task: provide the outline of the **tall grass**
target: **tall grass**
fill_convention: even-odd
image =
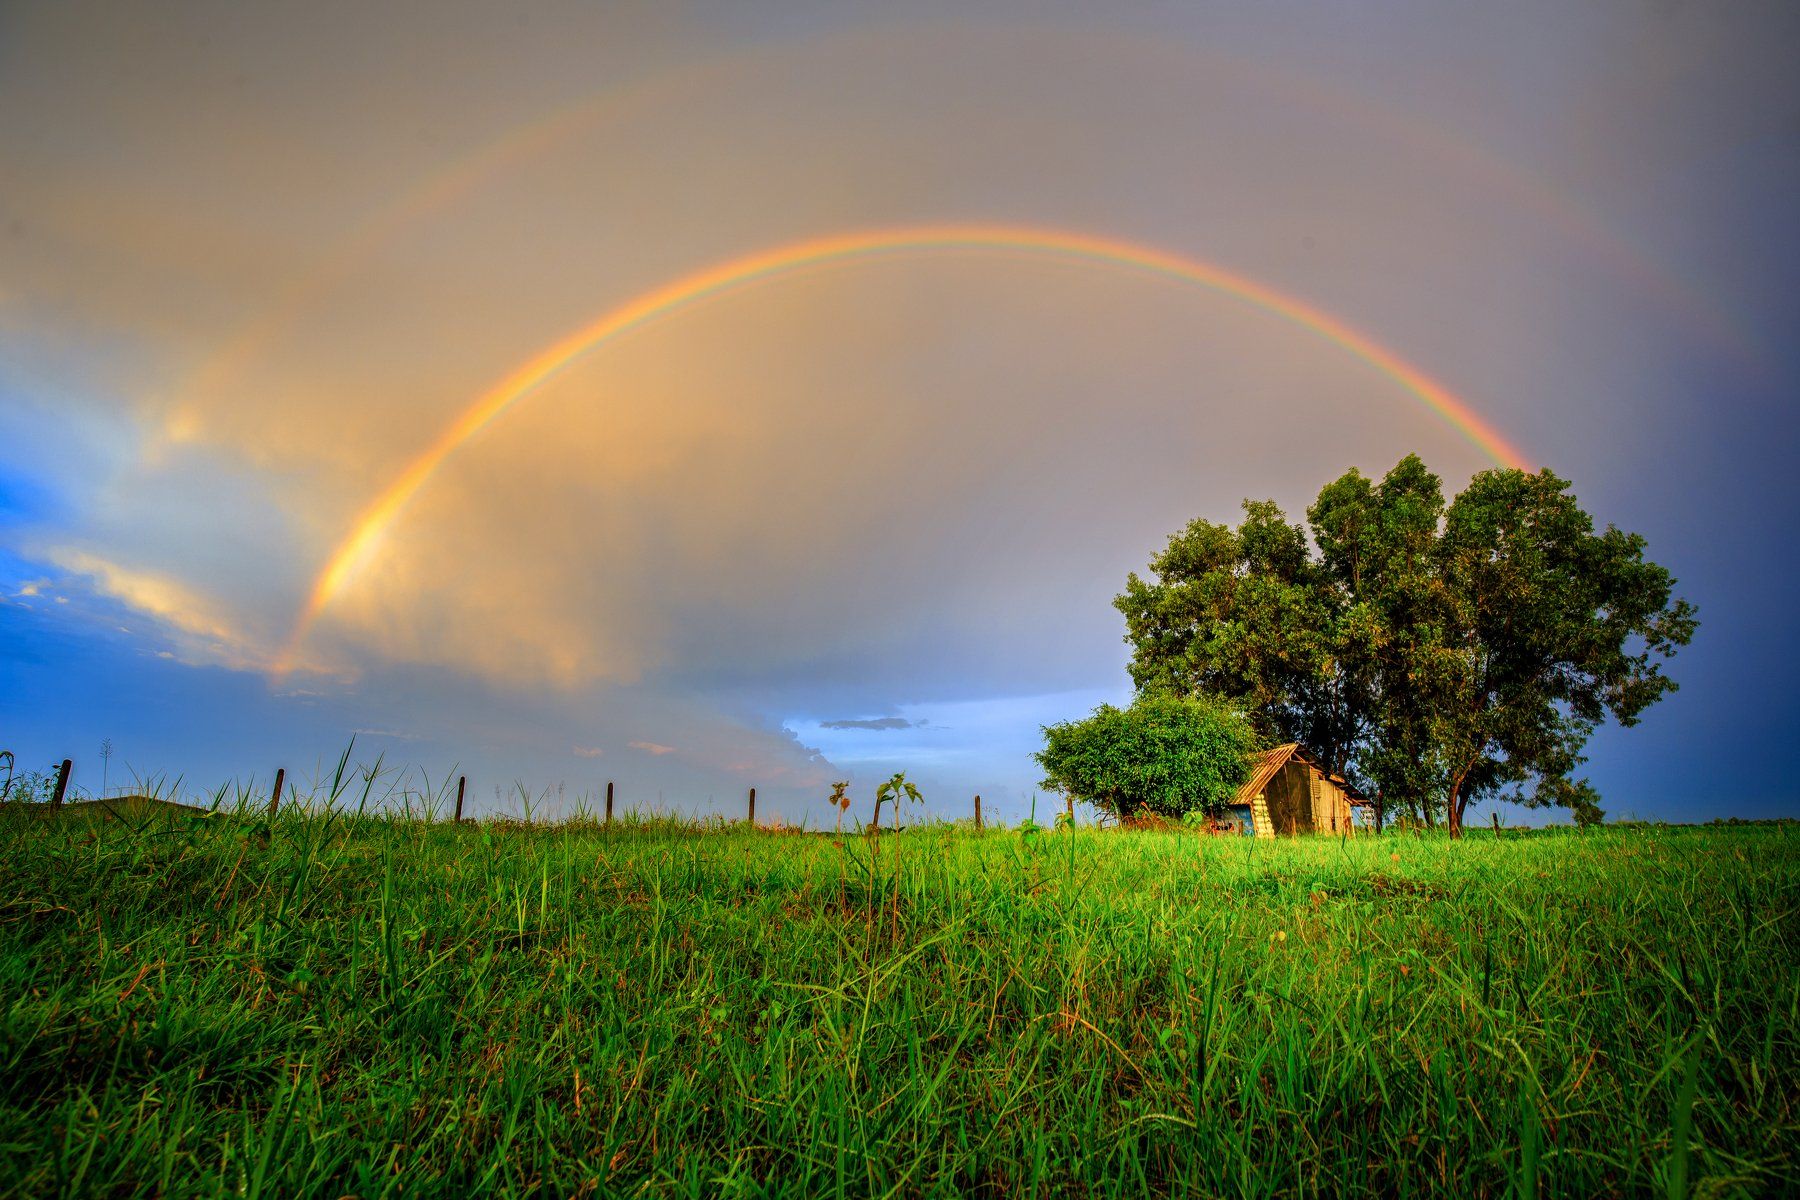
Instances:
[[[447,825],[369,805],[369,781],[339,769],[334,801],[262,818],[151,810],[0,818],[0,1189],[23,1195],[790,1195],[794,1196],[1220,1194],[1247,1195],[1764,1195],[1800,1192],[1800,836],[1793,827],[1591,831],[1446,841],[1414,837],[1262,841],[1153,832],[1012,832],[920,827],[876,840],[645,820]]]

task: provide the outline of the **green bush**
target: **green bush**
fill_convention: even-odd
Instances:
[[[1209,698],[1141,696],[1125,710],[1103,704],[1088,719],[1043,727],[1046,748],[1034,756],[1045,772],[1044,787],[1069,794],[1117,817],[1147,811],[1169,817],[1214,810],[1226,804],[1249,771],[1248,757],[1258,747],[1255,736],[1242,714]]]

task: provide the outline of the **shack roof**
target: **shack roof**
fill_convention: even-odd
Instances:
[[[1251,755],[1251,774],[1235,793],[1232,805],[1249,805],[1257,794],[1261,793],[1273,777],[1292,759],[1297,758],[1346,792],[1353,804],[1363,802],[1363,795],[1342,776],[1327,771],[1312,754],[1296,742],[1283,744]]]

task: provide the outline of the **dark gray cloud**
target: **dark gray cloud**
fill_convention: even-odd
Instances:
[[[843,719],[820,722],[820,726],[827,729],[884,731],[916,728],[927,724],[927,720],[913,721],[898,717],[884,717],[873,719]]]

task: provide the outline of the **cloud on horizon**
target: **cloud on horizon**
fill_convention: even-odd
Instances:
[[[928,720],[913,721],[898,717],[885,717],[872,719],[852,719],[828,720],[819,722],[821,729],[848,730],[855,729],[877,731],[899,730],[914,728],[928,724]]]

